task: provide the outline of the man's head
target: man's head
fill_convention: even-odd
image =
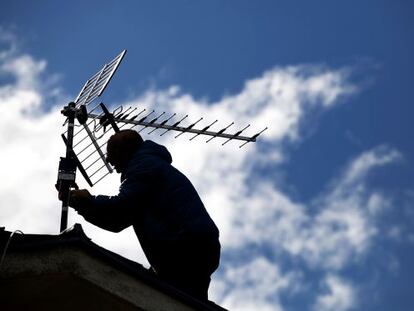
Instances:
[[[118,173],[122,173],[131,159],[133,155],[142,143],[143,141],[142,137],[134,130],[122,130],[110,137],[108,141],[107,148],[107,161],[113,166]]]

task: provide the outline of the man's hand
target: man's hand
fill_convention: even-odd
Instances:
[[[61,182],[60,184],[59,181],[55,184],[55,187],[58,192],[58,199],[61,201],[65,200],[67,196],[68,191],[62,191],[61,188]],[[70,188],[73,188],[77,190],[79,189],[78,185],[76,183],[72,183],[71,185],[72,187]],[[69,191],[70,193],[70,190]]]
[[[84,189],[80,190],[76,190],[70,191],[69,203],[69,207],[70,206],[76,209],[80,207],[80,208],[85,207],[90,203],[92,199],[92,195],[90,194],[88,190]]]

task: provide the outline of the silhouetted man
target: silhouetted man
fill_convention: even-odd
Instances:
[[[165,147],[148,140],[144,142],[138,133],[132,130],[124,130],[115,134],[109,139],[107,147],[107,159],[121,175],[121,184],[119,194],[115,196],[93,196],[86,190],[76,190],[71,192],[69,204],[88,221],[106,230],[118,232],[132,225],[135,231],[144,252],[156,275],[177,287],[200,299],[207,299],[207,293],[211,274],[218,268],[220,253],[219,234],[218,229],[208,214],[201,200],[192,184],[184,175],[171,165],[172,159],[170,154]]]

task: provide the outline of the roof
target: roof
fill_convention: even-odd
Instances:
[[[219,310],[226,310],[210,301],[202,302],[164,282],[151,273],[139,263],[132,261],[106,249],[92,242],[90,238],[86,236],[80,224],[75,224],[74,226],[57,235],[37,234],[13,234],[5,229],[4,227],[0,227],[0,251],[2,255],[0,265],[3,263],[3,259],[7,258],[7,254],[14,253],[29,253],[33,251],[46,250],[57,250],[63,247],[68,247],[83,251],[110,266],[118,271],[122,271],[135,279],[161,292],[198,310],[214,311]]]

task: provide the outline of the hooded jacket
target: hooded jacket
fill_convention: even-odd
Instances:
[[[121,176],[121,182],[119,194],[115,196],[106,196],[100,195],[92,198],[91,204],[87,207],[77,210],[88,221],[106,230],[118,232],[132,225],[136,233],[144,252],[152,266],[157,267],[162,258],[156,258],[161,246],[184,241],[211,240],[218,240],[219,231],[207,212],[197,192],[189,180],[179,171],[171,165],[172,159],[170,154],[166,148],[149,140],[147,140],[140,146],[131,159]]]

